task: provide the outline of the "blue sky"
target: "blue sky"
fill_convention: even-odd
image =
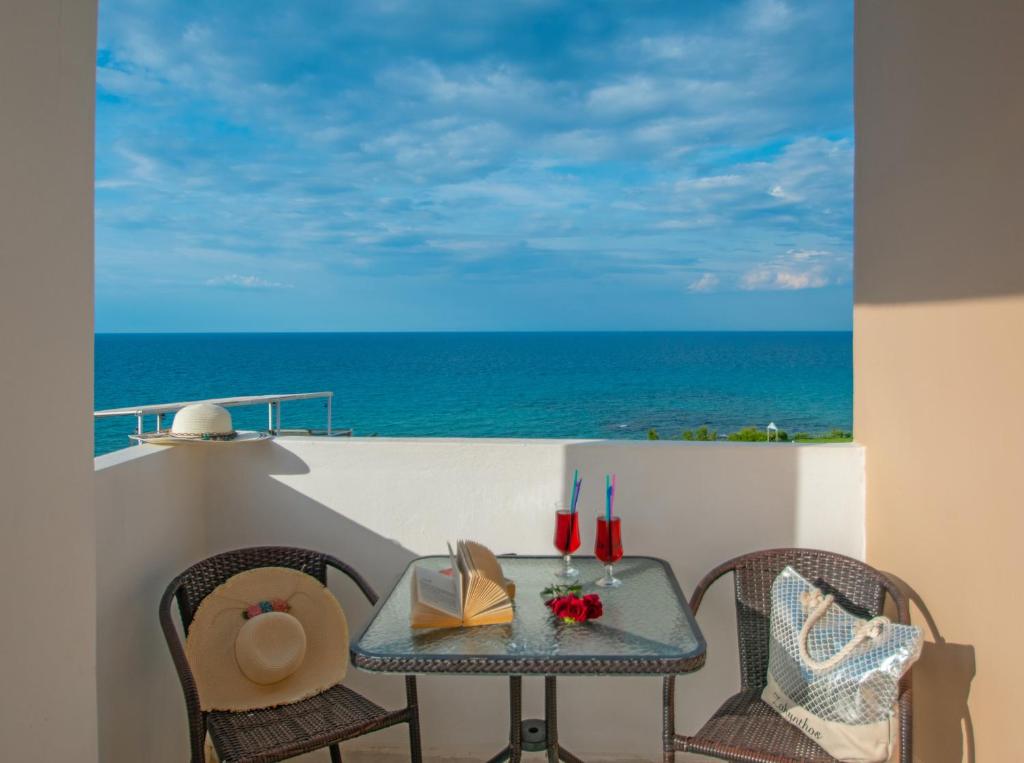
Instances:
[[[431,2],[427,0],[210,2],[105,0],[101,6],[97,85],[96,269],[97,331],[309,330],[848,329],[851,323],[852,209],[852,0],[576,1]]]

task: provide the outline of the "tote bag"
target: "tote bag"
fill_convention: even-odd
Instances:
[[[789,566],[773,582],[767,683],[761,698],[833,757],[852,763],[875,763],[888,760],[893,751],[897,724],[895,713],[900,678],[920,655],[923,641],[921,628],[893,623],[883,616],[865,620],[850,614]]]

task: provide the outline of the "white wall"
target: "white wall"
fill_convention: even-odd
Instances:
[[[95,490],[97,557],[96,582],[98,719],[100,760],[106,762],[145,760],[185,761],[189,755],[186,714],[182,694],[158,621],[158,602],[170,580],[192,563],[207,556],[204,489],[206,464],[195,448],[130,447],[95,459]]]
[[[0,733],[5,761],[96,760],[94,541],[92,521],[92,272],[93,107],[96,33],[94,0],[5,0],[0,5],[0,398],[3,402],[4,433],[0,440],[0,576],[3,580],[6,622],[0,630],[0,652],[4,656],[3,689],[0,693]]]
[[[580,468],[585,480],[582,501],[585,515],[597,514],[605,471],[617,472],[626,551],[669,559],[687,594],[706,571],[727,558],[758,548],[795,545],[820,547],[862,558],[864,542],[864,453],[857,445],[807,446],[720,443],[287,438],[275,442],[218,449],[209,465],[207,541],[211,552],[252,544],[277,543],[301,545],[333,552],[362,571],[382,594],[388,590],[411,557],[441,552],[447,539],[472,536],[500,552],[551,553],[553,503],[563,498],[572,469]],[[568,748],[585,757],[660,759],[660,680],[652,678],[560,680],[561,735]],[[500,678],[428,677],[420,680],[425,750],[482,758],[496,751],[507,732],[507,682]],[[693,730],[738,684],[733,608],[729,583],[715,588],[698,618],[711,645],[707,668],[679,681],[679,730]],[[351,684],[386,706],[403,702],[400,679],[352,672]],[[405,750],[405,733],[401,729],[375,734],[349,746]],[[368,611],[350,586],[337,589],[356,628],[361,627]],[[541,681],[526,680],[526,716],[542,716]],[[584,525],[584,547],[593,543],[589,522]],[[613,723],[594,723],[596,712],[606,713]]]
[[[472,536],[500,552],[551,554],[553,503],[564,498],[570,473],[578,467],[585,478],[581,509],[587,517],[598,512],[604,472],[615,470],[619,481],[618,511],[624,518],[625,550],[669,559],[686,593],[709,568],[734,555],[770,546],[816,546],[861,557],[863,552],[864,452],[856,445],[798,446],[718,443],[337,438],[283,438],[272,442],[175,448],[134,447],[96,459],[98,650],[101,760],[180,761],[186,756],[187,738],[183,699],[157,622],[156,604],[168,581],[193,561],[223,550],[257,544],[297,545],[329,551],[354,565],[384,595],[414,556],[441,552],[447,539]],[[571,750],[592,759],[660,759],[660,680],[653,677],[560,680],[561,736]],[[431,677],[420,678],[424,743],[427,754],[481,759],[498,750],[507,732],[507,682],[503,678]],[[679,681],[678,729],[693,730],[738,684],[733,607],[729,583],[713,589],[698,617],[711,646],[706,668]],[[396,707],[405,701],[401,679],[352,671],[347,681],[383,705]],[[406,754],[406,733],[399,727],[347,744],[357,760],[379,753]],[[334,586],[356,633],[370,612],[354,587],[339,580]],[[526,716],[542,716],[541,681],[526,680]],[[594,541],[590,522],[583,525],[585,549]],[[606,713],[615,723],[594,723],[594,713]]]

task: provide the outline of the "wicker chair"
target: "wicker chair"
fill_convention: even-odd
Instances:
[[[777,549],[757,552],[736,558],[715,568],[700,581],[691,598],[691,607],[695,614],[710,584],[727,573],[734,572],[741,680],[741,691],[729,698],[694,736],[685,736],[674,734],[674,676],[664,680],[663,709],[663,750],[666,763],[674,762],[676,750],[744,763],[838,763],[834,759],[760,699],[767,675],[772,582],[785,566],[790,565],[808,579],[836,596],[836,601],[849,611],[864,617],[881,614],[886,594],[893,600],[899,623],[909,623],[909,601],[886,575],[857,560],[829,552],[799,549]],[[901,684],[899,703],[899,743],[901,763],[912,761],[912,719],[910,675],[908,671]]]
[[[385,710],[354,691],[339,684],[312,698],[279,707],[240,713],[201,710],[196,686],[171,612],[172,602],[176,599],[186,634],[201,601],[219,585],[237,573],[259,567],[278,566],[300,570],[326,584],[327,567],[333,567],[352,579],[372,604],[379,598],[365,580],[352,568],[330,555],[296,548],[276,547],[256,547],[223,553],[200,562],[187,569],[170,583],[160,602],[160,622],[184,692],[188,715],[192,763],[203,763],[205,738],[209,735],[223,763],[270,763],[327,747],[334,762],[341,762],[340,742],[394,725],[408,722],[412,762],[421,762],[416,684],[414,676],[406,676],[407,707],[394,711]]]

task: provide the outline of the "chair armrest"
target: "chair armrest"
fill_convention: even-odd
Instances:
[[[191,756],[193,763],[204,763],[206,730],[205,716],[201,708],[197,687],[176,627],[171,614],[172,604],[181,587],[181,577],[172,581],[161,598],[159,612],[159,619],[183,692],[187,709],[190,737]]]
[[[716,567],[706,574],[699,582],[691,596],[689,604],[692,612],[696,615],[704,596],[711,585],[724,575],[735,570],[737,559],[732,559]]]
[[[379,598],[377,594],[365,579],[352,567],[333,556],[324,553],[324,560],[325,564],[338,570],[354,581],[371,605],[375,605]]]

